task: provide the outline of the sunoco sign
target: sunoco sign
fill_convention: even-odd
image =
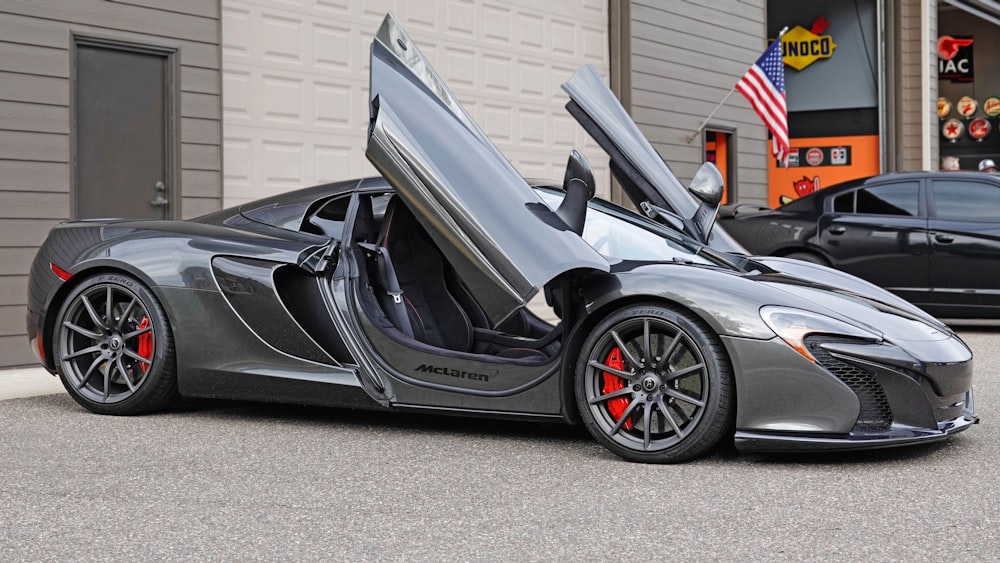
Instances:
[[[820,59],[831,58],[836,45],[830,35],[820,35],[830,25],[823,16],[814,22],[809,30],[797,25],[786,33],[782,38],[783,59],[786,65],[800,71]]]

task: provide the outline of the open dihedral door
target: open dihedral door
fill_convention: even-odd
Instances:
[[[704,234],[699,227],[699,214],[702,204],[675,176],[592,66],[588,65],[579,69],[562,87],[571,98],[566,108],[609,155],[613,173],[637,209],[648,203],[676,214],[683,224],[682,229],[694,239],[702,241]],[[710,245],[719,250],[746,253],[745,249],[721,228],[715,227],[711,232]]]
[[[521,307],[546,283],[573,269],[609,270],[608,262],[553,213],[471,119],[393,17],[387,16],[372,44],[370,77],[371,117],[367,157],[393,187],[450,262],[494,324],[498,324]]]

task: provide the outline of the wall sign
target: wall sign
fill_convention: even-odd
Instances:
[[[937,101],[937,113],[939,118],[944,118],[950,113],[952,109],[952,105],[950,101],[943,97],[939,97]]]
[[[991,130],[991,124],[986,118],[978,118],[973,120],[969,123],[968,130],[968,135],[977,141],[981,142],[984,138],[988,136]]]
[[[939,37],[937,45],[938,55],[939,79],[948,79],[954,82],[974,82],[973,45],[974,40],[972,36],[962,36],[956,37],[945,35]]]
[[[995,117],[1000,114],[1000,98],[994,96],[990,96],[983,101],[982,108],[985,114],[990,117]]]
[[[824,17],[822,16],[814,22],[809,30],[799,26],[794,27],[783,36],[782,41],[783,59],[786,65],[800,71],[820,59],[831,58],[836,45],[830,35],[819,35],[830,26]]]
[[[801,148],[792,148],[787,168],[802,167],[829,166],[849,166],[851,163],[851,147],[846,145],[840,146],[825,146]]]
[[[964,131],[964,126],[960,120],[954,118],[946,120],[942,126],[942,135],[951,142],[955,142]]]
[[[958,102],[956,107],[960,116],[968,118],[975,114],[978,107],[978,102],[973,98],[969,96],[963,96]]]

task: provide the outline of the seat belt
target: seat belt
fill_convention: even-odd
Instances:
[[[380,285],[388,297],[388,310],[385,311],[393,325],[408,336],[413,337],[414,333],[403,300],[403,292],[400,287],[388,250],[385,246],[377,246],[366,243],[358,243],[359,246],[375,256]]]

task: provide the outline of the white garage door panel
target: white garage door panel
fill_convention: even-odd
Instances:
[[[580,64],[594,64],[605,76],[608,71],[606,2],[602,0],[564,0],[545,2],[518,0],[479,2],[456,0],[384,1],[290,0],[222,0],[223,71],[224,204],[232,205],[304,186],[375,174],[363,155],[368,114],[368,52],[371,39],[386,11],[394,12],[473,117],[525,177],[560,179],[571,147],[580,147],[592,160],[601,193],[608,193],[607,159],[563,108],[567,98],[559,87]]]

